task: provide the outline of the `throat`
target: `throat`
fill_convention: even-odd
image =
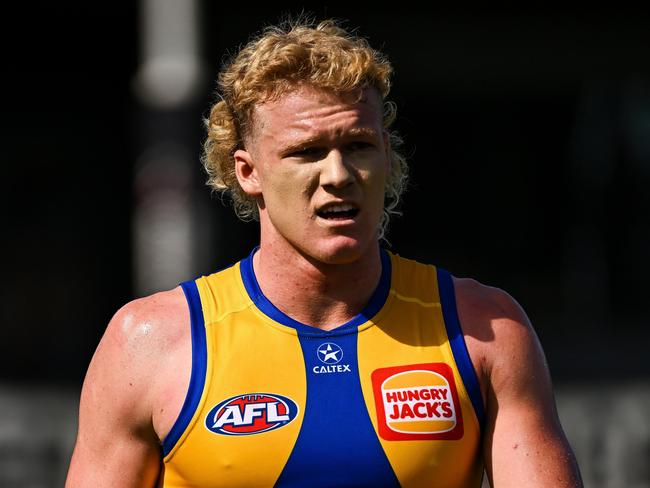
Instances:
[[[345,265],[330,265],[318,267],[304,261],[275,263],[273,259],[268,259],[261,248],[253,257],[253,271],[262,294],[276,308],[288,317],[302,324],[323,330],[331,330],[349,322],[357,316],[368,304],[380,281],[382,268],[380,259],[371,266],[358,266],[364,263],[353,263]]]

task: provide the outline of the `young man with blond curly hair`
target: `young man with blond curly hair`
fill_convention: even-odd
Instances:
[[[224,67],[219,78],[220,100],[211,110],[203,160],[212,188],[229,194],[239,217],[260,221],[260,244],[245,259],[224,270],[127,304],[112,319],[89,367],[81,398],[79,432],[66,487],[384,486],[479,487],[485,470],[493,487],[581,487],[578,469],[557,417],[549,375],[541,347],[522,308],[505,292],[387,252],[378,243],[405,187],[408,166],[398,151],[400,139],[390,128],[396,107],[387,100],[392,69],[387,59],[364,41],[328,21],[316,25],[304,23],[269,28],[248,44]]]

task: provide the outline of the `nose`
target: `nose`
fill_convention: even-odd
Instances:
[[[353,174],[347,165],[342,154],[339,150],[334,149],[329,151],[326,158],[321,161],[322,165],[320,175],[320,180],[321,186],[331,186],[337,188],[344,187],[353,182],[354,178]]]

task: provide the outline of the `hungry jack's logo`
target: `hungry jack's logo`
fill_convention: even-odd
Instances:
[[[463,437],[462,415],[452,370],[446,363],[429,363],[377,369],[371,374],[380,436],[386,440],[456,440]]]

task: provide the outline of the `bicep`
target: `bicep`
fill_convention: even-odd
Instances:
[[[494,487],[522,486],[537,487],[573,487],[582,486],[578,470],[570,447],[564,435],[556,410],[549,373],[541,346],[527,318],[521,309],[514,302],[511,309],[506,305],[504,316],[493,320],[494,342],[487,392],[487,420],[484,450],[487,470]]]
[[[86,487],[90,486],[99,487],[155,487],[160,469],[160,450],[149,442],[140,438],[127,435],[122,435],[118,432],[110,436],[94,432],[80,425],[79,434],[72,458],[65,488]]]
[[[98,487],[154,487],[160,467],[160,447],[150,421],[146,383],[123,338],[119,329],[120,324],[110,324],[90,364],[82,390],[79,415],[79,426],[76,443],[69,470],[66,488],[93,486]]]

